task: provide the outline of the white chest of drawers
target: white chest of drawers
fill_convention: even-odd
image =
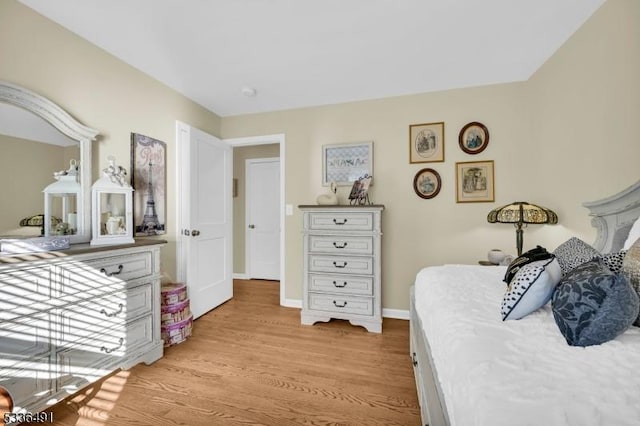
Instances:
[[[150,363],[163,356],[163,344],[160,334],[160,242],[150,241],[124,247],[75,248],[62,252],[38,253],[0,258],[0,386],[6,388],[13,399],[14,411],[37,412],[75,392],[81,388],[119,368],[128,368],[140,362]]]
[[[381,215],[384,205],[356,206],[308,206],[298,206],[303,213],[304,280],[301,322],[308,325],[321,321],[326,322],[333,318],[349,320],[351,324],[365,327],[368,331],[380,333],[382,329],[381,300]]]

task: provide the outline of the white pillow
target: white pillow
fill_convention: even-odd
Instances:
[[[562,272],[558,260],[555,258],[537,261],[524,265],[511,280],[504,296],[501,311],[503,320],[520,319],[545,305],[551,298],[555,288],[562,278]]]
[[[638,218],[634,223],[623,246],[623,250],[629,250],[634,243],[639,239],[640,239],[640,218]]]

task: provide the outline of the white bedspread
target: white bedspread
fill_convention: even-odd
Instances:
[[[633,327],[614,340],[601,345],[584,348],[568,346],[554,321],[550,304],[520,320],[502,322],[500,307],[505,288],[502,278],[506,268],[463,265],[446,265],[422,269],[417,275],[415,289],[416,309],[427,337],[452,426],[491,425],[519,426],[523,425],[578,426],[603,426],[640,425],[640,328]]]

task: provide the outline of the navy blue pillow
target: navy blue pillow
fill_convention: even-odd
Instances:
[[[613,339],[627,329],[637,317],[640,307],[639,297],[624,275],[611,272],[607,266],[599,259],[595,259],[578,266],[564,276],[556,288],[552,297],[552,309],[555,321],[568,344],[574,346],[584,346],[597,345]]]

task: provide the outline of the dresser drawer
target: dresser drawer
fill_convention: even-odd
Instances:
[[[51,299],[51,268],[48,266],[41,267],[25,268],[20,270],[0,272],[0,311],[5,312],[17,312],[21,315],[27,315],[35,310],[46,309],[50,307],[47,302]]]
[[[369,231],[373,230],[373,213],[369,212],[311,212],[309,215],[309,229],[314,230],[349,231]]]
[[[107,257],[97,260],[87,262],[87,264],[96,269],[106,277],[113,279],[126,281],[153,275],[153,269],[152,252],[144,252],[134,253],[126,255]]]
[[[309,277],[309,291],[330,293],[339,294],[344,294],[373,295],[373,277],[354,277],[343,275],[319,275],[311,274]]]
[[[75,261],[71,263],[63,264],[58,267],[59,273],[58,297],[70,301],[100,297],[104,294],[127,288],[127,281],[151,276],[153,272],[152,252],[141,252],[123,256],[114,256],[88,261]]]
[[[143,285],[124,291],[114,293],[101,298],[65,308],[61,314],[62,327],[60,332],[58,346],[68,346],[80,341],[87,345],[102,345],[106,334],[111,334],[125,328],[128,320],[150,313],[153,307],[151,282]]]
[[[371,275],[373,272],[373,257],[340,256],[309,255],[309,272],[326,272],[333,273],[356,274]]]
[[[8,390],[13,400],[14,406],[24,408],[29,406],[43,397],[51,394],[51,382],[52,374],[49,367],[50,363],[49,355],[39,358],[35,358],[28,361],[15,364],[8,367],[3,365],[0,374],[0,385]]]
[[[309,238],[309,252],[337,254],[356,254],[373,255],[373,237],[343,236],[321,236],[311,235]]]
[[[50,352],[50,337],[52,333],[53,323],[48,312],[44,312],[34,315],[14,318],[9,320],[0,319],[0,360],[16,359],[24,359]],[[5,317],[4,313],[1,313],[0,318]],[[0,375],[2,368],[0,365]]]
[[[365,315],[372,316],[373,314],[373,298],[342,295],[332,295],[310,292],[308,295],[309,309],[337,313]]]

